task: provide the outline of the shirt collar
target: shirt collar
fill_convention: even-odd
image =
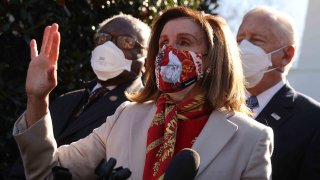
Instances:
[[[253,109],[254,116],[252,117],[255,118],[256,118],[258,114],[262,111],[271,99],[286,83],[286,81],[288,80],[284,79],[282,80],[270,88],[264,91],[258,95],[256,96],[258,100],[259,106],[259,107]],[[246,92],[246,96],[249,97],[250,95],[250,93],[248,92]]]
[[[92,92],[97,89],[103,86],[99,83],[97,83],[91,91]],[[110,91],[114,89],[115,87],[116,89],[116,85],[112,85],[114,86],[107,86],[107,87]]]

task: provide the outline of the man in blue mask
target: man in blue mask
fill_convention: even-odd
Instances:
[[[273,128],[274,134],[274,152],[272,158],[272,180],[293,180],[320,179],[320,104],[313,99],[294,90],[287,81],[286,76],[292,64],[297,47],[296,34],[292,20],[287,16],[275,10],[268,7],[256,7],[245,15],[241,24],[237,35],[237,39],[241,53],[243,64],[244,75],[247,82],[246,86],[248,94],[248,105],[254,113],[254,118],[258,121]]]
[[[50,112],[52,116],[54,135],[58,145],[59,146],[73,142],[85,137],[106,121],[106,117],[112,115],[120,104],[128,100],[125,95],[125,92],[133,92],[138,90],[143,87],[141,78],[144,65],[144,61],[147,51],[147,46],[150,33],[150,29],[148,25],[130,15],[121,14],[110,18],[101,23],[94,38],[95,47],[92,52],[91,63],[92,68],[96,76],[94,80],[86,83],[85,88],[64,94],[53,102],[50,106]],[[21,158],[13,167],[10,174],[10,179],[25,179]]]

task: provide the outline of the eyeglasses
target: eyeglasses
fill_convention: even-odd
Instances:
[[[136,44],[141,48],[146,49],[143,45],[139,43],[136,39],[131,36],[127,35],[124,35],[114,36],[108,33],[102,32],[95,34],[95,43],[98,45],[100,45],[108,41],[112,41],[115,40],[116,45],[121,49],[130,49],[134,48]]]

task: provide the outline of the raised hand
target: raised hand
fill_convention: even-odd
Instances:
[[[56,77],[57,61],[59,52],[60,36],[58,30],[58,24],[54,24],[51,26],[47,26],[45,29],[42,42],[40,54],[38,55],[37,45],[35,40],[33,39],[30,43],[31,59],[28,70],[27,78],[26,83],[26,91],[28,96],[32,96],[36,98],[43,98],[47,96],[50,92],[57,84],[57,75]]]
[[[39,120],[45,113],[47,113],[49,94],[57,85],[57,72],[56,74],[57,67],[57,63],[59,52],[60,38],[60,34],[58,31],[58,24],[53,23],[52,26],[46,26],[44,33],[41,47],[40,54],[38,54],[37,45],[35,40],[33,38],[30,43],[31,59],[28,70],[26,82],[26,92],[28,97],[27,110],[27,125],[30,126],[35,122]]]

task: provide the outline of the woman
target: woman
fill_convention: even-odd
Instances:
[[[130,178],[147,180],[163,178],[166,169],[174,155],[184,148],[191,148],[200,154],[200,165],[196,179],[217,179],[221,180],[256,179],[270,179],[271,169],[270,157],[272,152],[273,134],[271,129],[253,120],[246,115],[247,109],[244,103],[244,91],[242,71],[236,44],[226,24],[218,17],[210,16],[182,7],[177,7],[166,10],[154,21],[146,63],[145,87],[140,93],[128,95],[134,103],[127,102],[121,105],[113,116],[108,117],[105,124],[95,130],[89,136],[70,145],[57,148],[53,139],[50,115],[47,109],[49,92],[56,86],[56,77],[55,70],[58,56],[60,37],[56,23],[46,28],[40,54],[37,55],[35,40],[31,41],[31,56],[32,60],[29,66],[26,87],[28,98],[27,111],[15,124],[14,134],[24,160],[28,179],[43,179],[50,175],[52,167],[58,164],[69,169],[75,179],[95,179],[94,170],[102,159],[113,157],[117,160],[117,166],[127,167],[133,172]]]

